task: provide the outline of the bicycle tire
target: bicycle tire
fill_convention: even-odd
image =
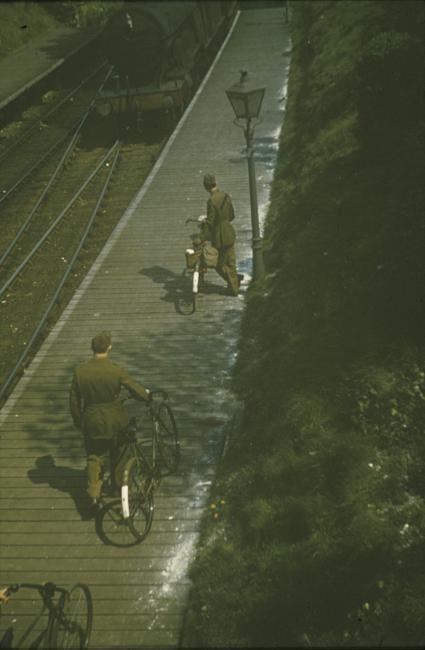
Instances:
[[[153,494],[154,480],[150,468],[145,460],[141,456],[132,458],[128,461],[124,469],[123,482],[121,489],[121,500],[123,516],[131,532],[138,541],[142,541],[148,534],[152,524],[154,512],[154,505]]]
[[[93,617],[93,605],[91,593],[87,585],[83,583],[75,583],[68,592],[61,597],[60,602],[62,602],[62,616],[57,619],[56,623],[52,628],[47,643],[47,648],[55,648],[58,650],[85,650],[88,646],[92,629]]]
[[[165,469],[171,472],[177,471],[180,459],[180,444],[176,422],[171,407],[166,403],[161,403],[155,417],[157,424],[157,439],[160,458]]]

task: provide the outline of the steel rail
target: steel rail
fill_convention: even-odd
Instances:
[[[16,245],[22,235],[27,229],[37,210],[48,192],[59,172],[62,168],[75,145],[88,116],[93,109],[94,105],[94,99],[79,123],[75,132],[62,157],[47,184],[28,215],[24,223],[18,231],[13,240],[0,258],[0,266],[2,266]]]
[[[75,128],[78,123],[76,121],[68,131],[47,150],[41,158],[36,161],[19,179],[14,185],[7,190],[3,190],[3,194],[0,198],[0,204],[9,197],[9,195],[23,183],[31,174],[48,156],[52,154],[55,149],[63,143],[70,134]]]
[[[66,282],[86,240],[89,234],[112,177],[120,153],[121,143],[117,140],[108,153],[109,157],[116,148],[114,158],[108,175],[104,185],[102,188],[93,211],[78,245],[59,283],[51,300],[21,355],[0,389],[0,409],[7,390],[10,386],[23,366],[30,352],[32,346],[42,330],[52,310],[58,301],[59,296]]]
[[[0,289],[0,298],[14,281],[23,269],[24,269],[35,254],[57,226],[80,196],[94,177],[99,171],[106,161],[112,154],[117,145],[117,141],[110,150],[105,155],[86,179],[59,214],[35,245],[30,252]]]
[[[27,229],[35,214],[40,205],[48,192],[60,170],[63,166],[66,159],[69,155],[74,147],[80,133],[80,125],[74,134],[63,155],[50,179],[28,215],[24,223],[18,231],[13,240],[0,258],[0,266],[2,266],[18,242],[22,235]]]
[[[3,161],[4,157],[8,154],[25,139],[36,128],[49,117],[53,114],[67,101],[80,90],[80,88],[86,84],[93,77],[100,72],[100,71],[106,64],[105,60],[101,65],[77,86],[71,91],[45,114],[35,121],[18,139],[13,142],[4,150],[0,152],[0,163]]]
[[[19,187],[36,168],[67,138],[79,122],[80,118],[78,119],[66,133],[66,134],[57,141],[39,159],[16,181],[14,185],[7,190],[3,190],[3,194],[0,198],[0,204],[15,190]],[[110,75],[113,67],[110,67],[105,77],[92,100],[90,104],[90,111],[95,103],[97,97]]]

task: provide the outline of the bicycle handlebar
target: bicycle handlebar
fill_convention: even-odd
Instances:
[[[165,401],[166,400],[168,399],[168,395],[167,391],[158,389],[159,390],[151,391],[150,390],[150,395],[162,395]]]
[[[192,218],[188,218],[184,221],[186,225],[191,222],[196,223],[201,227],[205,222],[207,217],[206,216],[202,216],[202,218],[197,217],[199,218],[196,219]]]
[[[21,588],[25,588],[36,589],[44,596],[48,599],[52,598],[55,592],[65,593],[68,591],[62,587],[58,587],[55,583],[47,582],[43,584],[29,583],[17,583],[10,585],[6,588],[5,593],[7,597],[12,594],[17,592]]]
[[[150,390],[149,393],[150,399],[155,395],[160,395],[162,396],[164,400],[168,400],[168,395],[167,391],[158,389],[159,390]],[[130,393],[129,393],[127,397],[124,398],[120,401],[123,403],[131,399],[136,399],[134,395]]]

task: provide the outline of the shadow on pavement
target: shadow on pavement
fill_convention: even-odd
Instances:
[[[192,284],[191,275],[184,271],[179,274],[160,266],[154,266],[149,268],[141,269],[140,274],[149,278],[154,282],[158,284],[162,284],[166,292],[165,296],[161,297],[162,301],[173,303],[178,313],[184,313],[181,309],[182,302],[186,301],[192,290]],[[208,279],[214,278],[214,274],[218,277],[214,270],[212,269],[207,272],[207,280],[202,283],[200,290],[200,295],[226,295],[226,287],[209,283]]]
[[[76,509],[79,515],[82,520],[88,520],[92,518],[90,511],[90,501],[85,491],[86,479],[86,474],[85,470],[81,470],[66,466],[56,466],[55,461],[51,454],[47,454],[38,458],[35,463],[36,467],[27,471],[28,476],[32,483],[37,484],[46,484],[51,488],[67,494],[72,498]]]

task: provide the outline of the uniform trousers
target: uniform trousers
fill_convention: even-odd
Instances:
[[[121,487],[124,468],[127,458],[125,451],[126,447],[117,435],[111,439],[94,439],[87,437],[85,442],[87,457],[87,466],[88,484],[87,491],[91,499],[101,497],[104,469],[109,463],[112,487]]]
[[[239,289],[239,281],[237,276],[236,263],[236,257],[234,244],[219,248],[219,252],[218,261],[216,269],[217,273],[227,282],[228,290],[235,295],[238,295]]]

